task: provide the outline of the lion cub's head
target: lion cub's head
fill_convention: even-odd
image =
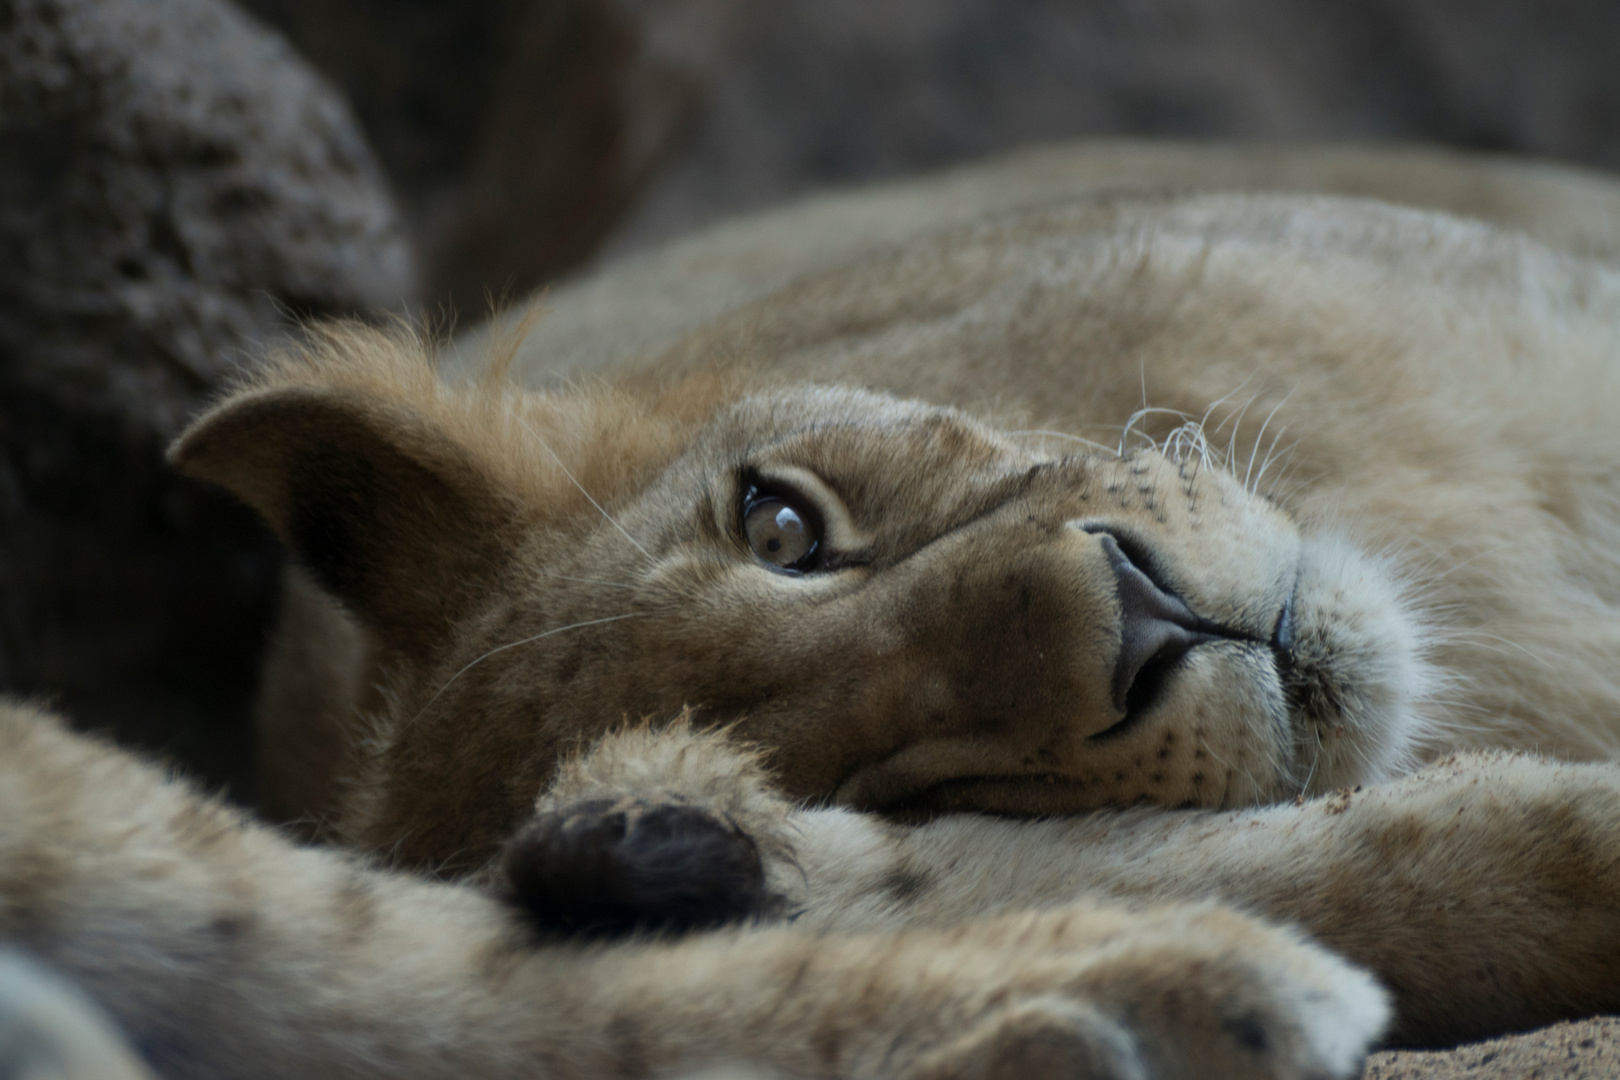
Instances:
[[[311,573],[364,624],[378,645],[381,704],[356,742],[347,835],[417,861],[468,867],[483,861],[529,807],[562,753],[627,720],[674,716],[684,705],[766,747],[788,791],[893,813],[972,808],[1039,814],[1137,802],[1228,807],[1375,778],[1399,762],[1410,737],[1418,660],[1400,597],[1379,566],[1331,539],[1304,537],[1287,515],[1213,464],[1194,440],[1175,453],[1053,455],[959,412],[846,387],[786,384],[731,371],[658,386],[633,381],[554,394],[440,385],[415,341],[351,327],[329,329],[198,421],[173,452],[182,470],[229,487],[264,514]]]

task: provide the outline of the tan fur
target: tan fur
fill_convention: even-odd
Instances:
[[[267,729],[347,746],[332,773],[306,758],[278,788],[283,810],[319,819],[324,836],[411,868],[483,880],[500,845],[532,816],[603,796],[701,805],[753,835],[795,924],[665,945],[529,950],[508,914],[473,889],[426,885],[281,841],[21,712],[9,713],[5,818],[30,823],[0,859],[8,925],[144,1040],[176,1039],[212,1075],[280,1075],[276,1047],[329,1074],[624,1074],[734,1057],[799,1075],[1105,1076],[1348,1075],[1385,1019],[1381,997],[1352,967],[1211,899],[1309,930],[1392,985],[1402,1037],[1438,1041],[1620,1005],[1620,771],[1504,756],[1422,761],[1483,746],[1608,759],[1620,744],[1615,392],[1620,286],[1614,270],[1486,224],[1375,203],[1301,196],[1106,194],[1108,152],[1058,167],[998,166],[920,188],[906,220],[876,228],[906,193],[870,192],[730,227],[560,292],[527,339],[461,347],[440,366],[413,336],[332,326],[270,364],[182,437],[176,464],[234,490],[268,519],[332,602],[308,596],[299,617],[364,670],[289,642],[278,652]],[[1121,716],[1122,599],[1103,533],[1129,540],[1159,583],[1224,632],[1187,653],[1152,708]],[[1556,240],[1570,202],[1616,198],[1600,180],[1428,159],[1427,204],[1467,209],[1467,192],[1496,191],[1503,221]],[[742,498],[753,483],[799,492],[825,526],[826,572],[784,576],[755,558],[741,533]],[[1398,155],[1336,170],[1303,154],[1291,173],[1376,191],[1382,160],[1396,197],[1423,171]],[[1126,167],[1128,187],[1181,187],[1199,155],[1182,149],[1175,168]],[[857,810],[920,818],[968,809],[1087,816],[1023,823],[952,814],[907,826]],[[317,993],[332,1006],[288,1016],[285,1003]],[[1066,906],[1095,892],[1129,909]],[[380,897],[359,923],[347,895]],[[1271,646],[1289,612],[1287,663]]]

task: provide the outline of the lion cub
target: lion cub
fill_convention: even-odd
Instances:
[[[322,595],[303,614],[349,634],[351,696],[315,694],[351,755],[322,811],[330,837],[416,865],[498,882],[548,931],[603,934],[640,926],[699,927],[755,915],[840,931],[940,924],[1099,894],[1132,902],[1220,900],[1309,929],[1394,990],[1398,1038],[1438,1042],[1619,1006],[1614,891],[1620,852],[1614,768],[1452,752],[1534,748],[1568,759],[1610,757],[1620,736],[1616,448],[1610,429],[1620,295],[1613,271],[1475,222],[1363,202],[1290,196],[1108,196],[948,228],[801,278],[625,355],[513,361],[526,392],[464,351],[436,381],[414,343],[335,329],[201,421],[176,449],[180,466],[238,491],[284,534]],[[635,325],[634,300],[589,284],[555,302]],[[971,810],[1072,819],[1023,824],[955,814]]]
[[[1620,282],[1613,271],[1476,223],[1367,202],[1293,197],[1108,195],[941,223],[841,264],[806,264],[767,292],[648,265],[557,299],[612,323],[629,352],[533,354],[467,349],[442,367],[411,336],[336,325],[264,366],[175,445],[176,465],[237,492],[285,538],[304,575],[271,683],[273,730],[326,748],[282,795],[349,851],[303,847],[20,705],[0,712],[0,928],[105,1008],[164,1076],[646,1076],[731,1061],[812,1077],[1352,1077],[1373,1040],[1446,1041],[1620,1006],[1620,769],[1506,753],[1535,747],[1567,759],[1611,757],[1619,739],[1620,469],[1608,416],[1620,376]],[[826,252],[792,215],[740,228],[788,251]],[[655,299],[666,287],[709,313],[672,331]]]
[[[1379,976],[1395,993],[1401,1039],[1448,1042],[1620,1004],[1620,769],[1499,756],[1452,758],[1394,780],[1431,731],[1432,634],[1388,564],[1357,551],[1339,532],[1316,536],[1193,451],[1044,455],[957,411],[845,388],[712,380],[538,395],[439,384],[418,346],[355,328],[328,328],[307,355],[285,359],[192,428],[176,449],[183,469],[223,482],[265,513],[316,577],[351,607],[377,642],[378,705],[360,717],[350,790],[330,829],[344,844],[499,884],[548,932],[597,934],[791,915],[799,928],[841,931],[937,926],[1097,895],[1139,903],[1223,899],[1310,932]],[[1156,802],[1184,807],[1021,823],[940,812],[971,807],[1030,813]]]

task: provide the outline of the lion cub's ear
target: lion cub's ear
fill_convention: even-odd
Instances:
[[[520,504],[503,493],[479,457],[410,403],[388,400],[354,387],[303,385],[253,390],[231,398],[196,421],[170,449],[171,461],[185,474],[224,486],[257,510],[324,586],[349,607],[385,643],[418,656],[433,648],[452,623],[495,584],[522,519]]]

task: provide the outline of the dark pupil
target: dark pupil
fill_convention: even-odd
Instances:
[[[749,544],[757,556],[780,567],[798,567],[816,550],[818,539],[808,518],[782,498],[775,496],[757,499],[748,506],[744,522]]]

